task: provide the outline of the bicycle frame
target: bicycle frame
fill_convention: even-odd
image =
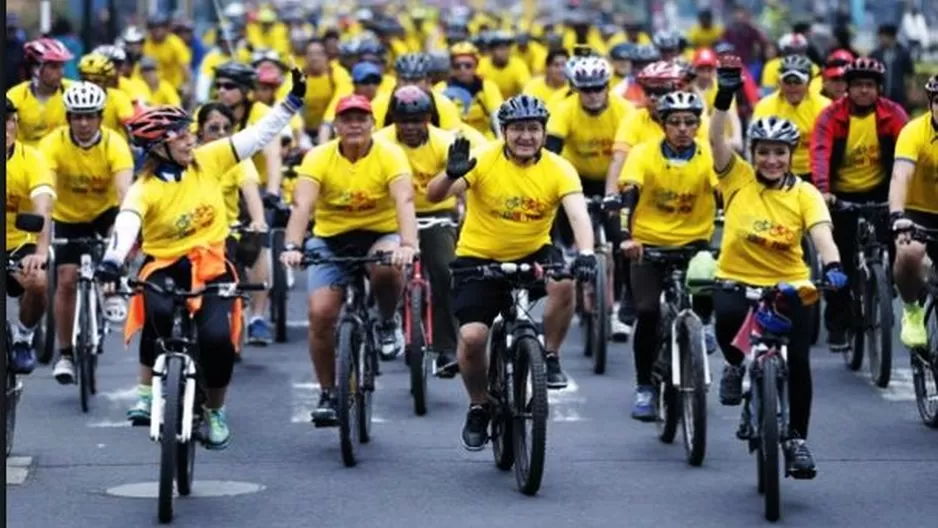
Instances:
[[[78,337],[81,331],[80,324],[80,317],[83,309],[90,310],[90,323],[91,343],[94,350],[98,350],[103,337],[103,333],[108,327],[98,329],[99,323],[98,319],[99,309],[101,305],[101,294],[94,279],[94,268],[92,255],[88,253],[82,253],[80,262],[78,280],[78,295],[76,295],[76,301],[71,344],[74,349],[78,347]],[[91,291],[88,297],[88,306],[84,305],[84,299],[80,289],[85,286],[89,287]]]
[[[420,259],[415,259],[412,268],[411,276],[405,286],[405,294],[404,299],[408,298],[413,289],[419,287],[421,292],[423,292],[424,313],[420,314],[425,320],[426,343],[433,344],[432,296],[432,292],[430,288],[429,281],[422,275],[422,265]],[[413,323],[412,318],[415,314],[411,314],[410,310],[405,309],[403,321],[405,338],[409,340]],[[405,344],[411,345],[409,341]]]
[[[183,409],[181,421],[181,430],[177,437],[177,442],[186,443],[192,438],[192,427],[194,422],[195,402],[197,383],[196,377],[197,373],[196,362],[190,354],[195,344],[189,335],[191,331],[191,318],[185,302],[174,302],[172,338],[166,339],[159,339],[156,344],[164,351],[154,361],[153,373],[163,378],[166,374],[166,364],[169,358],[180,358],[184,363],[183,372],[186,378],[182,403]],[[152,387],[152,403],[150,429],[150,438],[154,441],[159,441],[163,422],[163,404],[162,383],[154,383]]]

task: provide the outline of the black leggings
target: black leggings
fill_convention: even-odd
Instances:
[[[810,348],[811,336],[809,332],[800,331],[796,329],[805,328],[807,321],[807,310],[800,306],[792,309],[791,318],[793,326],[796,330],[791,333],[788,349],[788,384],[790,415],[790,434],[803,439],[807,438],[812,398],[812,382],[810,366]],[[750,305],[743,292],[719,290],[714,291],[713,298],[716,319],[715,326],[717,340],[728,363],[739,366],[745,355],[731,344],[747,315]]]
[[[207,389],[224,388],[230,383],[233,370],[235,351],[231,338],[230,319],[234,301],[211,295],[203,296],[201,308],[195,315],[194,321],[197,327],[199,350],[199,366]],[[152,367],[158,354],[156,339],[160,336],[168,337],[172,330],[172,299],[147,291],[144,293],[145,317],[140,344],[139,358],[140,364]],[[172,265],[154,272],[147,279],[160,284],[168,277],[174,279],[177,289],[191,289],[191,263],[184,257]],[[208,282],[210,283],[231,281],[233,276],[227,273]]]

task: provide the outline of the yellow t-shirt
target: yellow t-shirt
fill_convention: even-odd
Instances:
[[[564,140],[564,147],[561,156],[572,164],[582,178],[601,181],[605,179],[612,156],[613,143],[620,124],[634,112],[634,107],[622,98],[610,95],[607,106],[599,115],[591,115],[583,109],[579,93],[558,103],[554,109],[547,124],[547,134]]]
[[[39,148],[54,179],[57,198],[52,214],[54,220],[67,223],[84,223],[91,222],[107,210],[119,205],[114,176],[118,172],[133,169],[134,163],[128,143],[113,130],[102,126],[100,140],[88,149],[78,146],[72,139],[67,125],[53,131],[40,142]]]
[[[710,28],[704,28],[697,23],[687,31],[687,38],[692,48],[698,49],[711,47],[716,43],[721,40],[724,32],[724,27],[713,24]]]
[[[415,192],[415,209],[417,213],[428,213],[437,211],[456,210],[456,196],[452,197],[439,203],[432,203],[427,198],[427,191],[430,181],[445,169],[448,156],[448,149],[454,138],[453,133],[430,125],[428,140],[417,148],[411,148],[397,140],[395,124],[382,129],[376,133],[374,137],[397,145],[403,150],[410,164]]]
[[[271,49],[277,51],[281,57],[289,55],[290,47],[289,31],[286,25],[282,23],[275,23],[265,32],[260,23],[249,23],[246,28],[245,37],[248,43],[256,49]]]
[[[753,119],[764,117],[773,116],[786,119],[792,122],[800,132],[800,141],[793,154],[791,171],[798,176],[811,173],[810,160],[810,145],[816,121],[823,109],[829,105],[831,101],[826,97],[808,92],[803,100],[796,106],[792,106],[784,97],[781,91],[777,91],[760,100],[754,110]]]
[[[647,108],[641,108],[629,114],[621,123],[616,132],[613,147],[613,152],[628,152],[637,145],[650,141],[658,141],[664,138],[664,127],[653,119]],[[709,117],[702,115],[700,124],[695,138],[699,144],[708,144]]]
[[[469,141],[471,149],[476,149],[492,141],[470,125],[464,122],[460,122],[460,125],[455,129],[456,134],[460,135]]]
[[[133,117],[136,112],[129,96],[121,90],[113,88],[107,88],[107,96],[106,105],[104,109],[102,121],[102,126],[107,128],[117,133],[126,142],[129,138],[125,125],[125,123]]]
[[[916,165],[908,191],[906,207],[908,209],[934,214],[938,212],[938,133],[932,123],[932,117],[929,112],[908,122],[900,133],[895,150],[895,159],[910,161]]]
[[[347,72],[343,68],[330,65],[328,71],[324,74],[316,76],[307,76],[307,88],[304,100],[303,116],[306,128],[310,130],[317,129],[322,124],[326,111],[335,95],[339,93],[351,93],[353,88],[351,80]],[[286,82],[292,84],[291,79]]]
[[[756,180],[755,172],[751,165],[735,154],[730,164],[719,177],[719,189],[723,194],[725,215],[724,232],[716,274],[718,278],[732,280],[755,286],[771,286],[783,281],[790,282],[810,279],[810,270],[803,260],[801,241],[810,228],[818,224],[831,221],[830,214],[821,194],[813,185],[795,177],[793,186],[780,189],[768,189]]]
[[[133,104],[152,105],[151,91],[142,79],[135,77],[120,77],[118,81],[118,89],[125,93],[130,99]],[[175,93],[175,88],[170,87]]]
[[[35,243],[35,234],[20,231],[15,228],[15,218],[18,213],[24,213],[33,212],[32,198],[45,193],[55,198],[54,185],[51,172],[47,170],[45,161],[39,151],[16,140],[13,145],[11,154],[6,161],[5,211],[6,217],[6,228],[5,245],[6,251],[11,251],[26,243]]]
[[[239,192],[242,185],[250,181],[257,183],[260,179],[256,168],[252,160],[246,160],[241,162],[223,174],[220,182],[224,198],[226,214],[226,223],[230,225],[237,222],[240,214],[239,201],[240,196]]]
[[[453,101],[460,113],[462,120],[490,139],[494,139],[496,137],[492,127],[491,117],[499,108],[504,100],[498,87],[491,80],[483,80],[482,89],[474,97],[469,109],[463,109],[461,101]],[[441,96],[448,86],[446,80],[437,84],[434,88]]]
[[[455,130],[460,128],[461,121],[459,111],[455,104],[447,98],[437,93],[430,92],[430,97],[432,97],[437,109],[439,117],[439,122],[438,127],[445,130]],[[371,103],[374,119],[378,129],[384,128],[388,117],[389,108],[393,92],[388,92],[377,95]]]
[[[169,34],[162,42],[156,42],[149,38],[144,41],[143,54],[156,60],[159,77],[174,86],[182,86],[192,59],[190,50],[182,39],[173,34]]]
[[[504,67],[498,67],[491,61],[490,57],[483,57],[480,62],[477,71],[480,76],[495,83],[499,89],[502,97],[506,99],[521,93],[525,85],[529,82],[531,75],[529,69],[522,59],[516,56],[512,56]]]
[[[154,106],[164,105],[181,106],[182,102],[178,92],[172,85],[165,81],[161,80],[156,90],[151,90],[150,100]]]
[[[246,120],[241,123],[237,123],[233,132],[238,132],[262,119],[270,110],[270,107],[260,102],[253,102]],[[268,179],[267,170],[267,159],[262,149],[256,153],[252,158],[260,178],[260,183],[265,185]],[[279,135],[272,141],[280,141]]]
[[[395,144],[382,139],[375,138],[369,151],[364,157],[352,163],[339,152],[339,139],[333,140],[317,147],[307,154],[297,171],[298,178],[309,179],[319,185],[319,196],[315,208],[315,222],[313,234],[318,237],[331,237],[355,230],[365,230],[380,233],[392,233],[398,230],[396,206],[389,190],[390,184],[402,178],[411,179],[411,167],[403,150]]]
[[[546,68],[546,59],[549,51],[541,44],[535,41],[529,41],[527,48],[523,51],[515,47],[513,55],[519,57],[524,63],[532,74],[539,75],[543,73]]]
[[[521,167],[504,156],[504,141],[495,141],[474,152],[472,156],[477,160],[476,167],[465,176],[467,183],[467,211],[456,249],[457,256],[507,261],[517,260],[534,253],[551,242],[550,232],[563,197],[573,193],[582,193],[582,186],[576,171],[570,163],[554,153],[544,150],[536,163]]]
[[[546,83],[545,77],[540,76],[531,79],[525,86],[522,91],[525,94],[538,98],[546,104],[550,102],[558,94],[570,88],[567,83],[555,88]]]
[[[717,179],[713,169],[712,154],[706,144],[698,144],[692,159],[685,161],[664,158],[661,142],[646,142],[635,147],[631,152],[619,176],[620,187],[632,183],[640,188],[639,200],[633,215],[632,236],[637,242],[655,246],[682,246],[695,241],[708,240],[713,236],[716,208],[713,192],[717,185]]]
[[[861,118],[850,116],[849,128],[843,165],[833,183],[833,190],[839,192],[862,192],[871,190],[881,184],[885,178],[889,177],[880,163],[880,148],[877,130],[875,113]]]
[[[43,137],[56,128],[67,124],[63,95],[65,90],[70,86],[71,81],[63,79],[63,85],[56,93],[43,102],[36,98],[30,87],[30,81],[25,81],[9,89],[6,95],[16,107],[18,116],[17,139],[27,145],[35,147]]]
[[[194,162],[185,170],[180,181],[165,181],[156,175],[144,173],[132,184],[122,205],[122,210],[136,213],[142,220],[143,253],[159,259],[180,258],[196,247],[222,244],[228,235],[227,213],[221,183],[221,177],[238,163],[230,139],[224,138],[196,148],[194,152]]]

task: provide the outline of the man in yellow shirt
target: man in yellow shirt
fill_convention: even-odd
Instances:
[[[434,89],[450,98],[460,108],[464,121],[490,139],[494,138],[496,129],[494,117],[495,113],[502,103],[503,97],[499,88],[492,80],[485,79],[478,74],[478,68],[480,57],[478,49],[470,42],[458,42],[450,48],[451,75],[447,80],[436,85]]]
[[[467,213],[460,235],[452,268],[471,267],[496,262],[536,262],[563,263],[563,256],[551,243],[550,232],[555,217],[561,208],[569,216],[579,253],[573,267],[578,280],[592,280],[596,262],[591,224],[576,169],[559,156],[543,149],[549,112],[543,102],[526,95],[519,95],[505,102],[498,111],[497,118],[504,139],[485,146],[470,155],[468,141],[459,138],[450,148],[446,170],[434,178],[428,189],[428,200],[438,202],[466,193]],[[512,300],[504,282],[462,276],[453,286],[455,316],[460,323],[458,352],[459,368],[470,399],[470,405],[462,435],[462,443],[467,450],[478,451],[484,447],[490,413],[485,349],[490,327],[498,314]],[[561,366],[558,354],[573,316],[573,283],[569,280],[547,282],[544,318],[547,386],[551,389],[566,388],[568,380]],[[539,287],[533,294],[535,298],[545,294]]]
[[[190,93],[189,81],[191,76],[190,72],[191,52],[184,41],[170,31],[170,22],[168,17],[162,14],[158,14],[151,17],[148,22],[148,34],[143,46],[143,55],[154,58],[157,62],[160,77],[179,89],[181,94]]]
[[[514,42],[512,35],[505,31],[495,31],[489,41],[490,49],[489,55],[482,58],[478,67],[478,74],[482,77],[492,81],[498,86],[503,98],[509,98],[520,93],[530,79],[531,75],[527,66],[521,58],[512,54],[512,46]]]
[[[145,84],[150,93],[149,100],[154,106],[168,105],[173,106],[181,106],[182,102],[180,97],[175,88],[166,81],[160,78],[156,62],[150,57],[144,57],[139,64],[141,78]]]
[[[397,76],[397,89],[407,86],[416,86],[430,94],[432,108],[431,115],[431,125],[446,130],[458,130],[463,125],[459,111],[455,104],[446,97],[434,92],[428,78],[429,57],[423,53],[407,53],[397,58],[395,62],[395,69]],[[393,113],[388,111],[393,96],[393,92],[385,92],[377,95],[372,102],[372,107],[378,129],[393,123]]]
[[[55,196],[54,185],[40,153],[16,139],[17,135],[18,115],[16,106],[7,97],[5,123],[6,167],[5,204],[6,224],[5,248],[9,260],[19,260],[21,271],[7,274],[6,289],[8,297],[20,297],[18,319],[8,327],[11,333],[10,368],[18,374],[28,374],[35,368],[36,360],[32,344],[35,329],[45,313],[47,300],[47,284],[45,266],[48,261],[50,229],[50,215]],[[35,235],[15,229],[15,220],[18,213],[32,213],[44,217],[43,228],[37,239]]]
[[[27,145],[34,146],[51,130],[65,123],[65,109],[62,100],[62,95],[69,82],[64,80],[64,65],[74,57],[58,40],[45,38],[28,42],[23,46],[28,67],[32,74],[30,80],[25,81],[7,90],[7,97],[17,109],[18,117],[16,129],[17,139]]]
[[[524,86],[523,93],[537,98],[549,105],[556,95],[568,89],[568,82],[566,77],[565,68],[570,57],[568,51],[562,49],[552,49],[547,53],[544,74],[533,78]]]
[[[103,116],[103,125],[117,133],[126,141],[128,137],[124,124],[134,116],[135,110],[128,95],[116,87],[117,71],[110,59],[102,55],[92,53],[83,57],[79,62],[78,67],[81,80],[95,84],[106,91],[107,96]]]
[[[687,35],[689,43],[694,49],[709,48],[719,41],[722,37],[724,30],[722,26],[718,24],[714,24],[712,10],[708,8],[706,9],[701,9],[698,13],[697,23],[689,29]]]
[[[340,66],[330,64],[325,44],[322,39],[311,39],[305,46],[305,71],[307,78],[307,93],[305,98],[303,115],[305,128],[309,136],[314,139],[318,138],[319,130],[331,101],[339,93],[346,93],[352,82],[349,72]]]

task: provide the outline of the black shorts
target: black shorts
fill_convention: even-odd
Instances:
[[[470,323],[481,323],[490,326],[501,311],[513,302],[510,285],[504,281],[454,275],[452,291],[454,314],[460,326]],[[543,264],[564,264],[563,252],[555,246],[547,245],[536,252],[517,261],[530,263],[535,262]],[[457,257],[449,267],[455,270],[497,262],[493,260],[468,257]],[[546,296],[546,291],[544,287],[531,288],[529,300],[533,301]]]
[[[15,279],[11,273],[7,273],[6,286],[7,296],[13,298],[18,298],[23,294],[24,290],[23,286]],[[18,261],[24,257],[35,253],[36,248],[35,244],[28,243],[19,247],[8,255],[8,260],[13,261]]]
[[[914,223],[930,230],[938,230],[938,214],[911,210],[906,210],[905,215]],[[938,265],[938,242],[928,242],[926,249],[926,253],[934,265]]]
[[[75,223],[55,222],[54,229],[54,238],[65,239],[89,238],[97,235],[105,238],[114,224],[119,209],[115,207],[107,210],[92,221],[87,223]],[[55,248],[55,262],[56,266],[64,264],[79,265],[82,249],[81,245],[67,244]]]

